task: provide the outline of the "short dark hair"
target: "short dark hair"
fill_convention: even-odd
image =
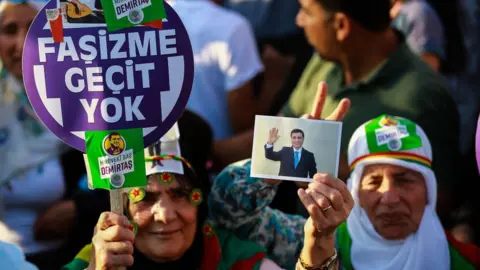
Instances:
[[[301,133],[303,138],[305,138],[304,133],[301,129],[293,129],[291,132],[291,136],[295,133]]]
[[[361,1],[357,0],[316,0],[323,8],[329,12],[343,12],[369,31],[380,32],[389,28],[391,24],[390,12],[391,4],[390,0],[365,0]]]
[[[117,132],[113,132],[109,134],[108,139],[110,139],[114,136],[122,136]]]

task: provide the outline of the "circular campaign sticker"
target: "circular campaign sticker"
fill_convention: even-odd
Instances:
[[[125,181],[123,174],[113,174],[110,178],[110,183],[113,187],[120,188],[122,187]]]
[[[23,75],[25,87],[30,101],[35,111],[43,123],[56,135],[69,145],[85,153],[85,131],[94,131],[142,128],[145,148],[159,139],[171,128],[181,115],[189,98],[193,80],[193,55],[191,45],[186,30],[179,17],[169,5],[164,2],[167,18],[163,20],[161,29],[144,26],[136,26],[108,33],[105,23],[99,24],[97,19],[75,18],[56,0],[51,0],[39,13],[32,24],[26,38],[23,54]],[[143,12],[131,12],[130,21],[136,22],[143,17]],[[96,11],[87,16],[96,16]]]

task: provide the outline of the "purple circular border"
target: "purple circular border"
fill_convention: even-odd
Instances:
[[[180,46],[177,42],[177,50],[181,46],[184,59],[184,78],[180,94],[177,101],[172,110],[162,123],[159,124],[156,129],[144,137],[144,146],[147,147],[160,139],[172,127],[182,114],[187,104],[193,83],[194,71],[193,53],[189,37],[185,28],[180,18],[169,4],[164,1],[164,5],[168,20],[168,23],[175,26],[167,29],[175,28],[177,39],[184,41]],[[24,84],[29,99],[35,112],[46,127],[67,144],[80,151],[86,152],[85,140],[78,137],[70,132],[63,129],[50,114],[44,106],[38,93],[33,75],[33,67],[29,60],[23,57],[22,62],[22,68],[23,74],[32,74],[32,76],[24,77]],[[37,47],[28,46],[29,40],[38,36],[31,33],[43,30],[44,26],[47,22],[45,14],[45,9],[49,9],[56,8],[56,0],[50,0],[40,11],[35,18],[27,34],[23,54],[27,51],[33,49],[38,51]],[[30,72],[25,72],[25,66],[32,68]],[[116,32],[123,32],[121,30]]]

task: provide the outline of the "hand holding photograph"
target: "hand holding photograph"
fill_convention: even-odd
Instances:
[[[252,154],[252,177],[271,179],[298,181],[305,181],[310,182],[314,175],[318,172],[327,173],[336,176],[338,172],[338,163],[339,159],[341,131],[342,123],[340,122],[305,119],[301,119],[266,116],[256,116],[253,147]]]

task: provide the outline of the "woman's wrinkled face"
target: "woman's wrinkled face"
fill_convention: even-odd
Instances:
[[[22,78],[22,53],[25,39],[29,28],[36,15],[37,11],[32,7],[27,4],[7,4],[0,17],[0,57],[5,68],[16,77],[20,79]]]
[[[155,261],[170,261],[179,259],[192,245],[195,237],[197,225],[197,207],[190,203],[189,196],[190,198],[191,188],[179,183],[187,183],[185,176],[179,175],[175,175],[176,180],[170,184],[161,184],[156,175],[151,175],[148,179],[148,184],[146,188],[146,195],[142,201],[135,203],[129,203],[129,211],[132,218],[138,225],[138,231],[135,240],[135,247],[146,256]]]
[[[420,224],[427,201],[427,191],[424,177],[421,173],[399,166],[383,164],[373,164],[365,167],[359,189],[359,198],[361,207],[365,210],[371,222],[378,233],[386,239],[391,240],[405,239],[409,235],[417,231]]]

